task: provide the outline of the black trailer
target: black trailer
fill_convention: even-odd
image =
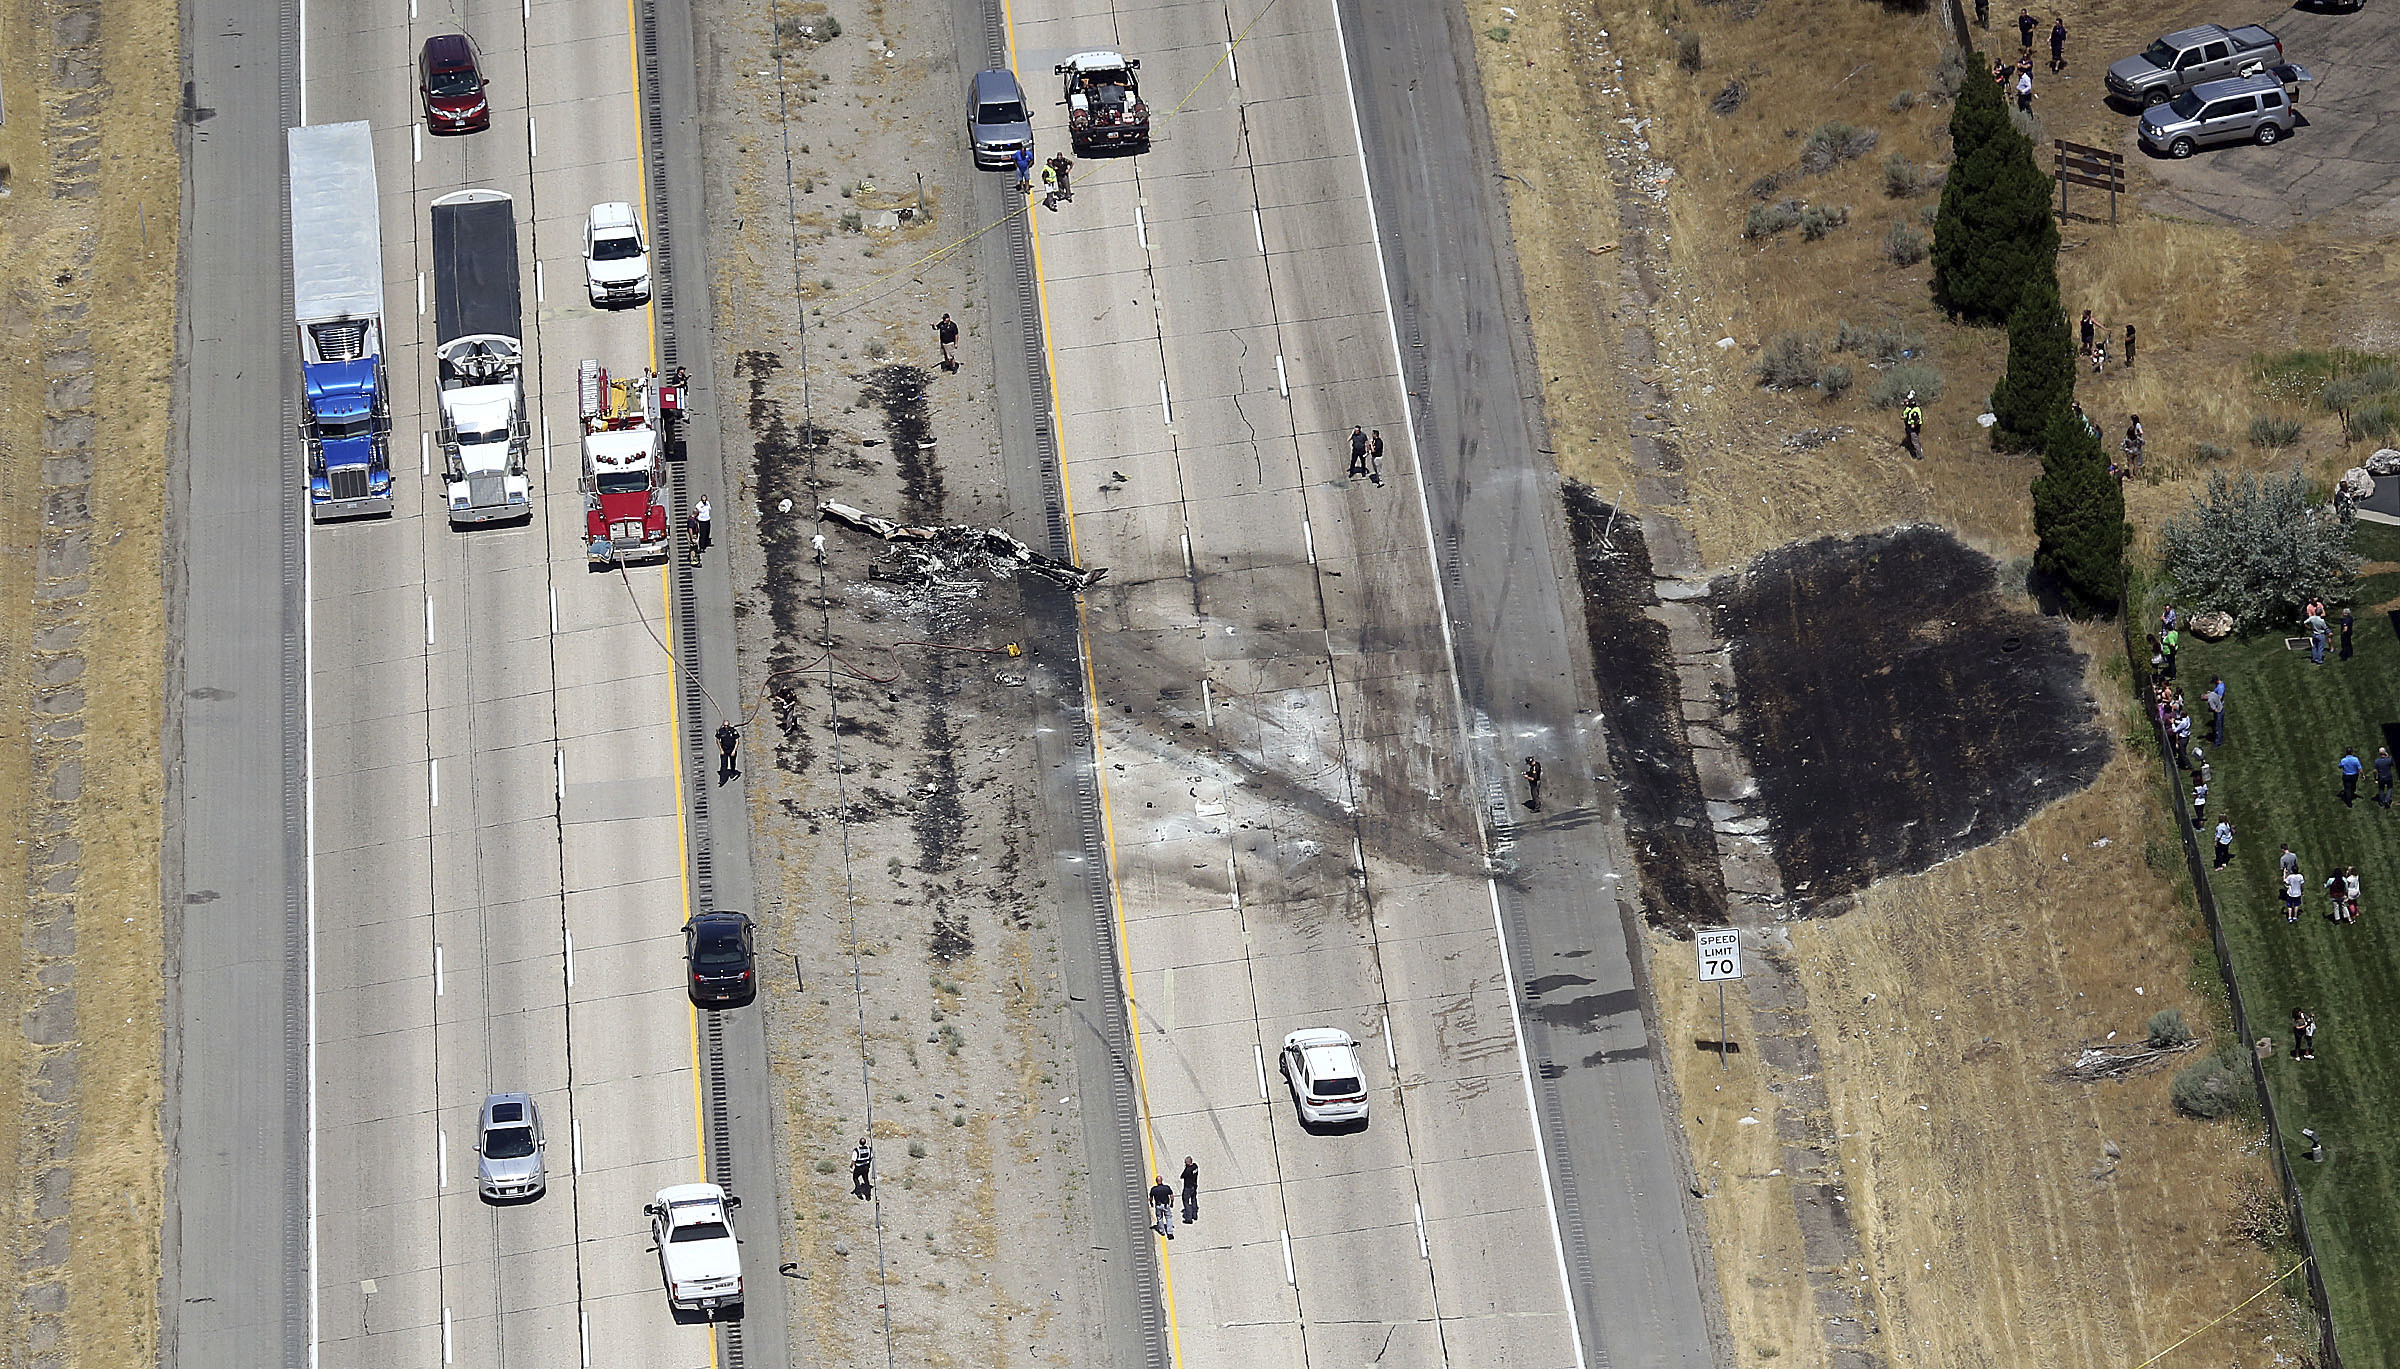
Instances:
[[[435,201],[432,207],[435,306],[438,346],[469,337],[499,337],[518,343],[522,318],[517,237],[513,198],[498,190],[475,189],[452,193]]]

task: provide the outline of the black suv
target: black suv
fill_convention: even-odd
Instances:
[[[737,1007],[753,1002],[757,989],[753,923],[748,914],[720,911],[697,915],[685,923],[686,947],[690,998],[695,1005],[712,1008]]]

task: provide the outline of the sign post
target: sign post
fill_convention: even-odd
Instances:
[[[1719,987],[1720,1017],[1719,1049],[1721,1071],[1728,1068],[1729,1043],[1726,1037],[1725,981],[1742,979],[1739,933],[1733,928],[1699,930],[1695,938],[1700,983],[1717,982]]]
[[[2072,182],[2110,191],[2110,221],[2113,226],[2117,221],[2117,195],[2126,189],[2123,154],[2112,150],[2060,140],[2054,140],[2055,156],[2054,173],[2060,188],[2059,216],[2063,220],[2067,218],[2067,186]]]

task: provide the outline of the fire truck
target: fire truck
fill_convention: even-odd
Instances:
[[[583,360],[579,369],[579,406],[583,459],[581,485],[586,505],[588,558],[596,564],[611,565],[665,558],[671,549],[664,457],[682,406],[681,390],[649,370],[634,378],[614,379],[597,360]]]

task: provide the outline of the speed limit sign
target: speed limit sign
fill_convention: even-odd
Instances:
[[[1731,929],[1698,930],[1695,937],[1700,981],[1705,982],[1740,979],[1743,975],[1740,959],[1738,931]]]

